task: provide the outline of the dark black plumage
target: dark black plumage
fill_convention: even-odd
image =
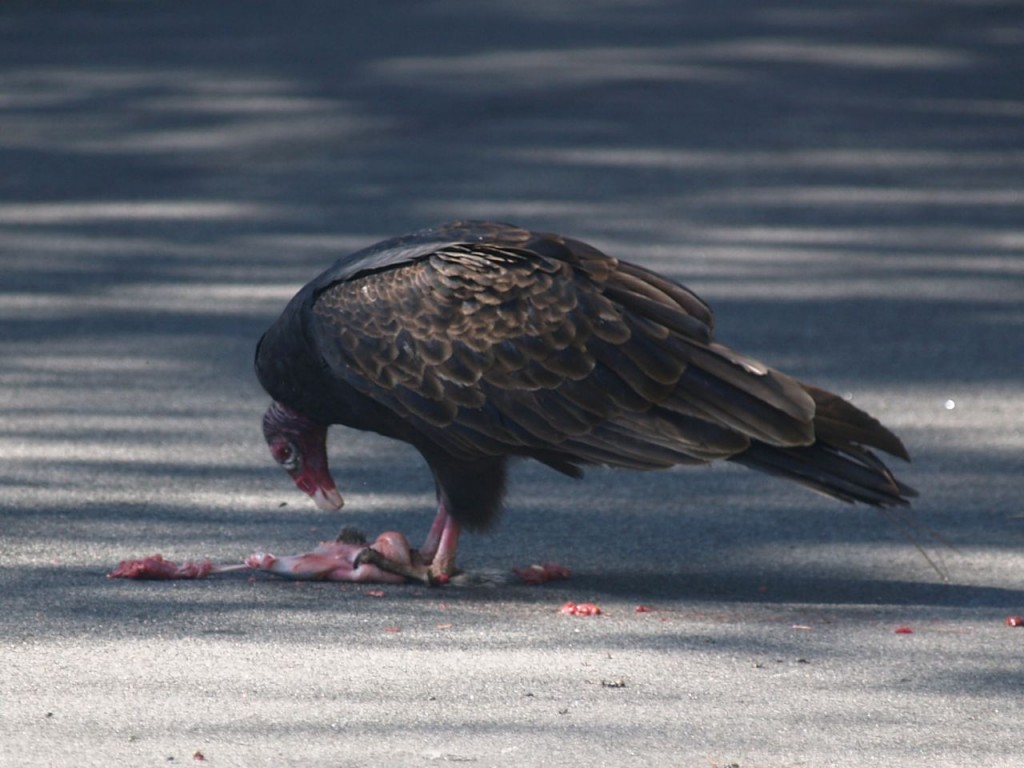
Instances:
[[[875,419],[836,396],[793,379],[713,341],[711,309],[689,290],[640,266],[618,261],[579,241],[502,224],[457,221],[381,243],[343,258],[303,288],[261,339],[255,367],[261,384],[276,402],[320,425],[341,424],[409,442],[421,452],[434,473],[441,502],[457,523],[478,529],[494,521],[502,502],[507,456],[531,457],[573,477],[588,463],[649,470],[724,459],[782,476],[839,499],[882,506],[905,505],[914,491],[897,481],[871,448],[908,459],[901,441]]]

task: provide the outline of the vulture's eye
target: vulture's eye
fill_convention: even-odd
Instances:
[[[289,441],[276,443],[273,448],[273,454],[276,461],[287,471],[294,471],[299,468],[300,460],[300,455],[298,450],[294,443]]]

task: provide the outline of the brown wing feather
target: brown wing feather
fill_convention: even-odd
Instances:
[[[796,382],[711,342],[711,310],[685,288],[635,265],[621,263],[578,241],[510,228],[474,242],[443,246],[425,258],[333,285],[319,294],[314,318],[327,332],[318,334],[326,363],[358,389],[398,413],[444,450],[456,456],[544,453],[558,461],[649,467],[711,460],[744,451],[752,437],[777,445],[798,445],[813,441],[813,400]]]

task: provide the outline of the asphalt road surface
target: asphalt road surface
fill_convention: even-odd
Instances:
[[[520,766],[1019,766],[1024,703],[1024,631],[1005,624],[1024,607],[1024,8],[1017,2],[718,2],[519,0],[513,2],[4,2],[0,8],[0,765],[7,766]],[[431,518],[432,486],[422,461],[407,447],[336,428],[329,449],[347,508],[336,515],[317,511],[272,463],[258,428],[267,401],[250,370],[255,342],[295,290],[339,255],[388,236],[452,218],[493,218],[575,236],[684,281],[714,306],[721,340],[804,379],[847,395],[900,433],[915,458],[899,475],[922,492],[909,522],[841,504],[732,466],[649,474],[594,471],[580,484],[528,463],[517,466],[502,527],[464,540],[461,565],[484,575],[554,559],[574,570],[569,582],[437,589],[299,584],[241,574],[194,582],[113,582],[104,576],[120,559],[151,554],[235,562],[258,548],[292,554],[334,535],[344,523],[423,536]],[[604,615],[584,619],[557,614],[565,601],[599,603]]]

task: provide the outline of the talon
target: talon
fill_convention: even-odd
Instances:
[[[428,586],[436,586],[438,582],[427,569],[391,560],[372,547],[367,547],[359,552],[354,561],[354,566],[358,567],[364,564],[370,564],[384,571],[425,583]]]
[[[370,547],[366,547],[357,553],[352,562],[353,568],[357,568],[367,563],[374,565],[377,565],[377,560],[374,558],[381,558],[380,554]]]

